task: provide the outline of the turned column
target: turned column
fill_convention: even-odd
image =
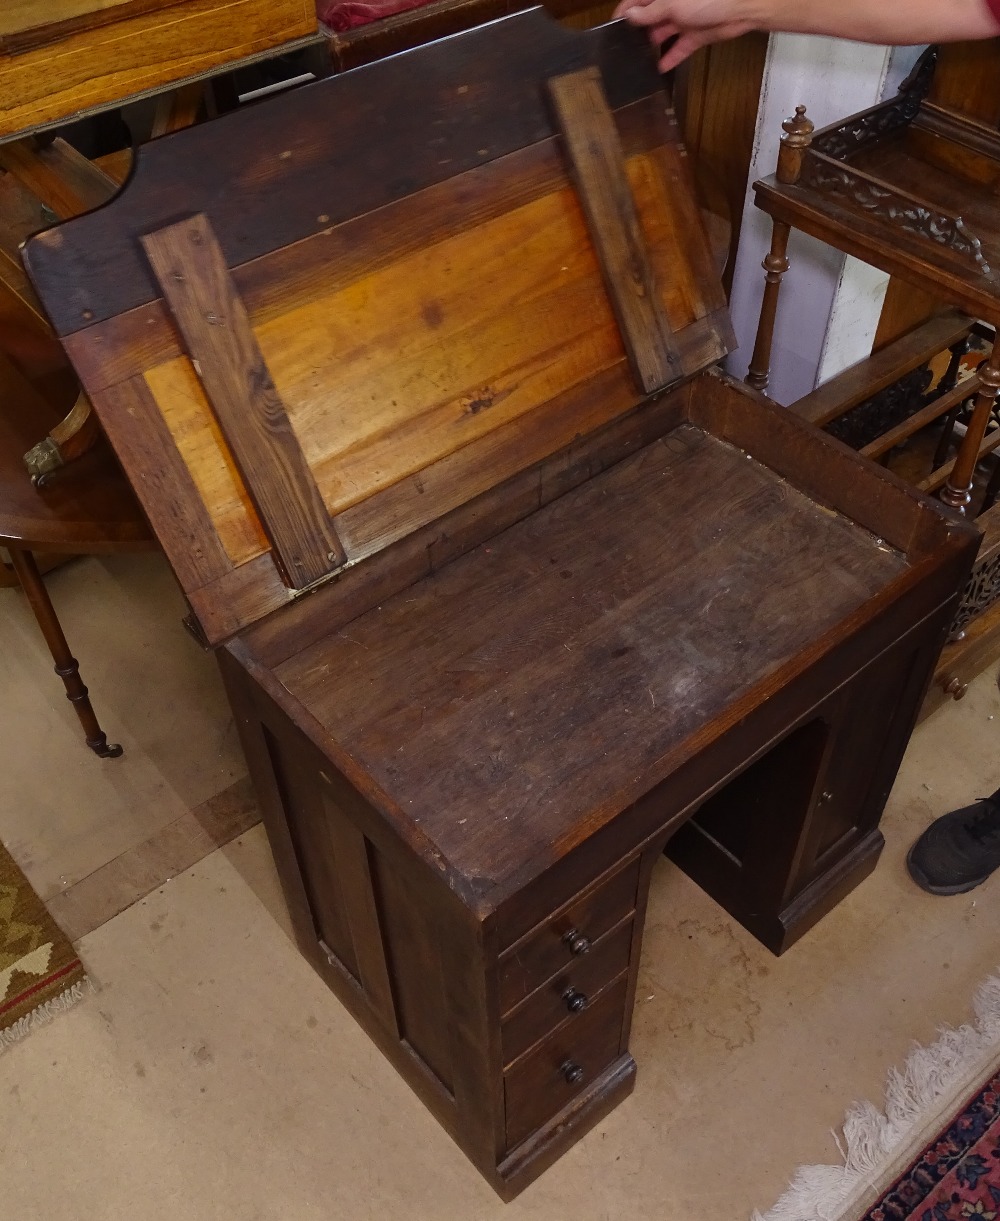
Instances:
[[[123,753],[121,745],[109,744],[90,703],[88,690],[80,676],[78,663],[72,654],[32,553],[8,542],[6,545],[12,566],[38,622],[55,664],[55,672],[63,680],[67,697],[73,705],[85,734],[86,744],[101,758],[117,758]]]
[[[782,278],[788,269],[787,248],[790,232],[789,224],[774,219],[773,224],[771,248],[761,265],[766,273],[764,290],[754,350],[749,366],[746,382],[755,389],[764,391],[768,384],[775,322]],[[814,126],[806,116],[806,108],[798,105],[794,115],[783,122],[783,132],[778,157],[776,177],[778,182],[787,185],[797,183],[801,174],[803,157],[811,142]]]
[[[951,357],[947,370],[934,392],[935,397],[944,396],[956,388],[961,370],[961,359],[971,350],[972,342],[971,332],[950,348]],[[956,407],[948,413],[932,462],[932,469],[936,468],[944,462],[949,448],[960,408]]]
[[[952,470],[944,487],[940,493],[940,498],[944,503],[965,513],[971,503],[973,480],[979,452],[1000,387],[1000,343],[995,342],[988,360],[979,368],[980,388],[976,396],[971,418]]]

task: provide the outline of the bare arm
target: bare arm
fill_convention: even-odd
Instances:
[[[874,43],[911,44],[984,38],[1000,35],[1000,20],[988,0],[622,0],[615,14],[650,29],[652,39],[659,44],[677,35],[677,40],[660,62],[661,71],[668,71],[701,46],[755,30],[827,35]]]

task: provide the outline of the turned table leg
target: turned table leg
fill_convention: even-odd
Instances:
[[[1000,385],[1000,344],[995,344],[988,361],[978,369],[981,385],[976,397],[971,418],[952,471],[945,486],[941,491],[940,498],[944,503],[965,513],[971,502],[973,479],[978,459],[978,452],[984,437]]]
[[[762,264],[766,274],[764,291],[755,345],[746,380],[751,387],[761,391],[765,390],[768,384],[775,320],[782,278],[789,265],[786,255],[791,226],[786,223],[774,220],[771,247]]]
[[[55,663],[55,672],[62,678],[68,698],[73,705],[84,730],[87,744],[101,758],[114,758],[123,754],[121,745],[108,743],[90,703],[88,691],[80,676],[78,663],[72,655],[32,553],[7,544],[11,563],[37,620]]]

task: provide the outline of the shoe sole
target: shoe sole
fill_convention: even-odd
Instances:
[[[906,857],[907,869],[912,879],[922,890],[933,895],[944,897],[953,896],[969,892],[981,885],[993,874],[993,870],[974,880],[948,886],[936,885],[929,880],[912,860],[913,847]]]

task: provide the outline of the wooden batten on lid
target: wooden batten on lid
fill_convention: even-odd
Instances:
[[[25,249],[26,264],[208,639],[217,644],[300,594],[636,408],[645,398],[713,364],[731,347],[731,329],[671,112],[644,35],[619,23],[583,34],[564,31],[535,9],[420,51],[420,73],[410,72],[406,54],[298,90],[142,148],[130,184],[110,205],[31,239]]]

